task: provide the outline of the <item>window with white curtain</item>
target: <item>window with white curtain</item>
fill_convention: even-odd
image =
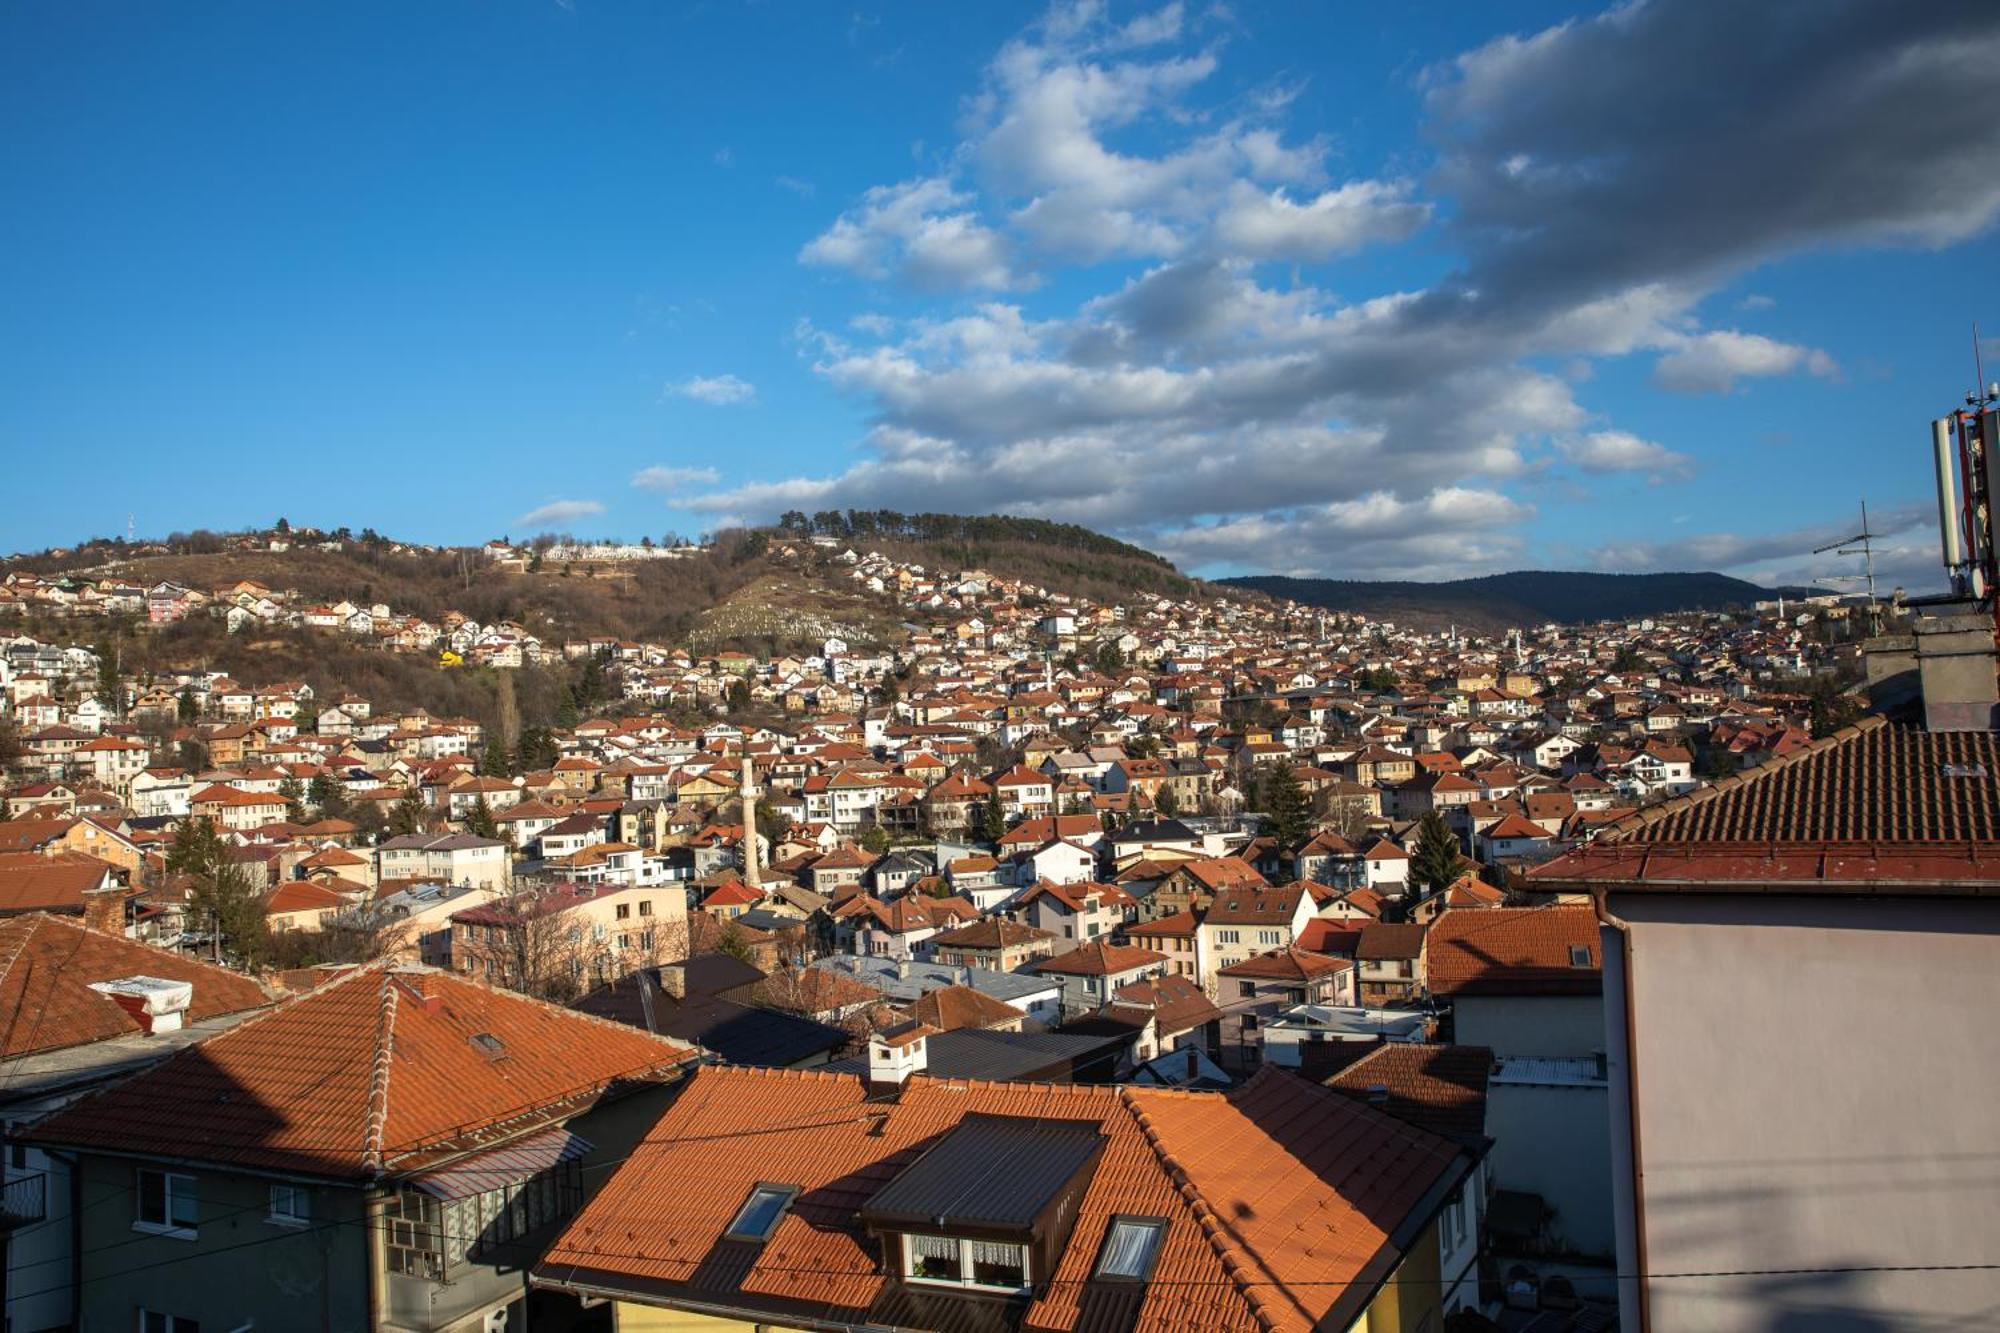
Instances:
[[[932,1235],[905,1235],[907,1273],[912,1281],[957,1285],[995,1291],[1020,1292],[1030,1288],[1026,1245]]]
[[[1097,1277],[1142,1281],[1149,1278],[1155,1264],[1166,1226],[1165,1219],[1142,1217],[1119,1216],[1112,1218],[1096,1270]]]

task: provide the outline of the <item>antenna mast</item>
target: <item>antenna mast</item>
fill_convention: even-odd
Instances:
[[[1842,557],[1862,556],[1864,572],[1862,576],[1867,590],[1867,608],[1872,621],[1877,615],[1877,605],[1872,544],[1875,536],[1869,528],[1865,497],[1861,502],[1861,532],[1852,536],[1814,549],[1813,554],[1833,553]],[[1828,583],[1853,581],[1852,576],[1839,576],[1820,580]]]

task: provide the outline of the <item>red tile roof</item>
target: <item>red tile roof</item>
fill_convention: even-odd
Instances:
[[[351,1180],[420,1168],[449,1153],[486,1146],[582,1109],[628,1086],[667,1079],[697,1054],[687,1045],[412,964],[362,968],[294,999],[76,1104],[37,1127],[39,1141]]]
[[[1145,948],[1112,944],[1102,940],[1094,940],[1074,950],[1039,960],[1031,965],[1033,971],[1069,975],[1113,975],[1167,962],[1166,955]]]
[[[1586,906],[1558,905],[1554,906],[1443,912],[1430,926],[1426,946],[1426,981],[1433,995],[1569,995],[1601,993],[1602,979],[1598,924],[1594,910]],[[1586,950],[1587,966],[1572,963],[1572,949]]]
[[[1400,1258],[1390,1238],[1471,1167],[1471,1159],[1450,1142],[1288,1074],[1266,1069],[1228,1095],[1130,1087],[963,1082],[914,1077],[895,1102],[869,1101],[865,1080],[845,1074],[705,1068],[545,1255],[534,1276],[543,1286],[575,1281],[645,1299],[701,1302],[730,1309],[858,1323],[899,1295],[855,1213],[928,1146],[971,1114],[1096,1124],[1106,1143],[1050,1280],[1038,1283],[1022,1326],[1053,1331],[1090,1327],[1091,1275],[1115,1214],[1161,1217],[1167,1228],[1154,1272],[1122,1326],[1152,1332],[1259,1333],[1347,1326]],[[795,1184],[801,1191],[762,1246],[727,1247],[722,1237],[755,1183]],[[754,1142],[755,1152],[728,1149],[735,1137]]]
[[[0,914],[40,911],[82,912],[87,891],[117,883],[114,866],[85,854],[42,855],[25,853],[0,854]]]
[[[1491,1049],[1485,1047],[1390,1042],[1384,1044],[1327,1080],[1325,1085],[1346,1096],[1375,1105],[1384,1112],[1426,1130],[1452,1138],[1471,1138],[1484,1135],[1487,1081],[1494,1062]]]
[[[1354,964],[1349,960],[1287,947],[1257,955],[1220,969],[1219,975],[1234,978],[1300,982],[1350,969]]]
[[[143,976],[193,984],[186,1020],[196,1022],[269,1004],[272,997],[253,979],[188,957],[86,927],[73,918],[35,913],[0,921],[0,1037],[0,1057],[12,1057],[136,1034],[144,1030],[133,1016],[103,993],[90,989],[91,983]]]

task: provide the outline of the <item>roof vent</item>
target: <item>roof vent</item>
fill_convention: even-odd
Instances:
[[[1389,1099],[1389,1089],[1387,1085],[1382,1083],[1374,1083],[1367,1086],[1367,1099],[1370,1104],[1379,1105],[1386,1104]]]
[[[90,988],[108,997],[136,1020],[142,1030],[152,1035],[179,1030],[192,999],[193,983],[138,975],[90,984]]]

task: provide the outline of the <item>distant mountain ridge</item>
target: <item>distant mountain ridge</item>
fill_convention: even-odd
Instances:
[[[1797,586],[1771,588],[1715,572],[1615,574],[1574,571],[1515,571],[1501,574],[1443,582],[1335,580],[1265,575],[1222,579],[1218,583],[1333,611],[1347,611],[1429,627],[1453,623],[1465,628],[1488,630],[1555,622],[1569,623],[1626,619],[1679,612],[1747,607],[1758,601],[1815,594],[1819,590]]]

